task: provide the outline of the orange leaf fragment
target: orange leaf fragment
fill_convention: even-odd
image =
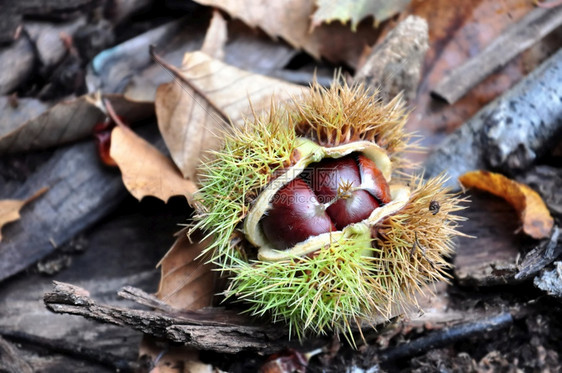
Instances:
[[[21,216],[20,213],[21,208],[26,204],[37,198],[49,189],[45,187],[39,190],[32,196],[24,200],[17,200],[13,199],[0,201],[0,242],[2,239],[1,228],[8,223],[13,222],[19,220]]]
[[[539,194],[526,185],[519,183],[499,174],[481,170],[469,172],[459,177],[459,180],[464,187],[470,188],[474,188],[489,192],[504,199],[513,206],[519,215],[522,223],[522,229],[528,235],[536,239],[549,238],[554,222],[547,207]]]
[[[139,200],[146,196],[153,196],[167,202],[171,196],[184,195],[192,206],[193,204],[193,194],[197,191],[197,187],[192,181],[184,179],[178,169],[171,160],[146,141],[125,126],[118,126],[113,129],[111,139],[110,156],[117,164],[121,171],[124,185],[133,196]]]
[[[170,249],[159,263],[161,270],[161,278],[158,291],[156,296],[174,308],[185,310],[194,310],[211,305],[215,290],[216,273],[212,271],[213,267],[202,260],[196,259],[209,244],[208,240],[201,241],[195,235],[192,242],[187,234],[188,226],[176,234],[176,240]]]

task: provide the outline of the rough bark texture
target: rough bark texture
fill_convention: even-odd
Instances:
[[[209,350],[225,353],[237,353],[242,351],[273,352],[287,346],[286,330],[269,325],[254,324],[251,319],[247,319],[234,313],[220,309],[205,309],[195,312],[180,312],[173,313],[161,311],[149,311],[112,306],[98,303],[91,299],[87,291],[79,287],[65,283],[55,282],[55,287],[52,292],[45,294],[44,299],[46,306],[55,313],[65,313],[79,315],[102,322],[131,327],[143,333],[181,343],[202,350]],[[145,302],[150,296],[143,295],[141,299]]]
[[[560,50],[509,91],[485,107],[453,134],[449,136],[425,162],[426,176],[430,177],[446,171],[450,177],[449,186],[458,188],[456,179],[465,172],[477,169],[497,169],[509,173],[519,171],[528,167],[539,157],[546,152],[562,131],[562,50]]]
[[[472,88],[497,69],[502,67],[514,57],[534,44],[556,28],[562,23],[562,7],[551,9],[537,8],[525,16],[522,20],[515,24],[493,41],[479,54],[465,63],[443,79],[437,86],[432,93],[450,103],[454,103]]]
[[[151,292],[156,291],[160,272],[154,266],[173,242],[173,234],[177,229],[176,223],[184,221],[191,212],[184,198],[175,198],[167,205],[154,199],[148,199],[139,203],[130,196],[119,207],[117,212],[106,218],[93,229],[62,247],[36,266],[31,266],[26,272],[3,281],[0,287],[0,335],[12,343],[17,343],[18,354],[32,366],[34,372],[111,372],[133,366],[137,359],[141,333],[130,328],[123,328],[110,324],[95,322],[81,317],[63,316],[50,312],[41,301],[44,293],[52,290],[52,280],[68,282],[90,289],[92,297],[104,303],[119,307],[133,307],[135,303],[118,297],[116,292],[127,284]]]
[[[373,49],[367,60],[354,77],[354,82],[363,83],[368,86],[380,89],[380,95],[386,102],[402,92],[408,103],[415,97],[426,52],[429,48],[428,41],[428,25],[424,19],[414,16],[409,16],[387,35],[382,43]]]
[[[27,196],[44,187],[50,188],[43,196],[28,206],[20,221],[9,225],[5,230],[5,239],[0,244],[0,281],[19,272],[65,243],[82,230],[90,226],[114,208],[125,195],[125,190],[117,172],[101,167],[93,142],[86,142],[57,150],[50,160],[31,176],[27,180],[14,197],[19,198]]]

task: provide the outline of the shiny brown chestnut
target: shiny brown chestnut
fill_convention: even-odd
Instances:
[[[289,248],[313,236],[336,230],[341,230],[348,225],[362,221],[370,216],[373,210],[382,205],[390,202],[390,194],[388,185],[381,172],[372,160],[360,154],[353,154],[338,159],[328,158],[307,167],[300,176],[281,188],[275,195],[271,203],[271,207],[261,221],[264,234],[274,248],[281,250]]]
[[[327,205],[327,212],[338,230],[342,229],[347,225],[361,221],[367,218],[374,209],[380,205],[375,198],[365,191],[360,189],[362,181],[361,177],[355,156],[351,155],[337,159],[333,159],[327,158],[309,167],[313,176],[311,180],[313,184],[312,188],[318,199]]]
[[[264,233],[274,248],[282,250],[292,247],[297,243],[305,240],[310,237],[336,230],[325,210],[324,206],[319,203],[315,195],[306,182],[300,178],[296,178],[290,182],[278,191],[271,202],[272,207],[262,219],[261,222]]]

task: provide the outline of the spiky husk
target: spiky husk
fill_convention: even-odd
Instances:
[[[226,294],[248,302],[251,314],[261,316],[269,314],[274,320],[287,322],[291,331],[300,338],[308,334],[320,334],[329,331],[342,332],[349,338],[353,324],[360,327],[362,322],[385,321],[394,313],[405,311],[416,304],[416,295],[427,289],[426,285],[436,280],[446,280],[449,265],[446,259],[453,251],[452,236],[459,234],[456,230],[457,224],[462,218],[453,214],[460,208],[460,200],[443,189],[443,177],[430,179],[425,185],[420,178],[411,179],[415,187],[407,205],[399,212],[388,217],[375,227],[378,233],[377,238],[372,239],[370,229],[366,235],[358,231],[330,244],[312,256],[293,258],[278,262],[257,262],[232,268],[233,273],[232,282]],[[432,200],[440,203],[440,210],[434,215],[428,206]]]
[[[273,106],[269,114],[257,117],[252,121],[247,121],[245,125],[225,135],[225,144],[222,150],[213,152],[210,161],[204,163],[201,170],[200,190],[196,195],[196,201],[201,207],[196,219],[194,230],[200,229],[208,233],[205,238],[212,237],[212,244],[206,249],[205,254],[211,253],[211,260],[222,266],[228,266],[232,259],[245,258],[245,252],[235,249],[242,247],[231,243],[238,240],[237,229],[247,214],[251,203],[272,178],[276,171],[291,164],[296,140],[296,135],[292,126],[288,125],[289,118],[286,111]]]
[[[370,97],[362,86],[335,85],[327,90],[316,85],[302,98],[297,99],[287,108],[273,107],[267,116],[259,116],[247,121],[244,127],[226,136],[224,148],[212,155],[214,159],[203,166],[200,191],[196,199],[203,209],[199,211],[194,228],[203,230],[214,240],[206,252],[219,269],[230,273],[231,283],[225,294],[229,297],[236,296],[249,304],[249,312],[255,315],[270,315],[274,320],[287,322],[293,334],[301,337],[309,333],[316,334],[339,330],[350,336],[351,325],[374,319],[385,320],[394,312],[415,303],[414,295],[429,282],[446,278],[447,263],[444,258],[452,252],[451,237],[457,233],[455,229],[459,218],[452,214],[459,209],[458,200],[442,189],[442,178],[433,179],[424,184],[420,178],[412,179],[413,192],[407,205],[400,211],[384,219],[374,229],[356,230],[311,255],[274,262],[257,261],[255,250],[243,237],[242,224],[257,196],[280,171],[294,163],[299,155],[295,151],[299,136],[307,136],[325,145],[334,146],[358,140],[373,141],[387,150],[395,167],[403,165],[399,156],[406,148],[408,137],[403,131],[405,112],[398,98],[385,106]],[[432,200],[439,202],[440,210],[435,216],[428,206]]]
[[[315,84],[311,87],[310,93],[294,103],[288,111],[292,113],[297,135],[309,138],[324,146],[336,146],[347,143],[364,140],[373,142],[385,149],[393,164],[393,169],[397,170],[407,168],[409,164],[402,154],[407,150],[412,153],[419,148],[412,143],[412,135],[405,133],[404,128],[408,114],[401,96],[397,96],[386,104],[382,103],[377,91],[369,89],[362,84],[350,86],[344,81],[340,84],[335,84],[328,88]]]

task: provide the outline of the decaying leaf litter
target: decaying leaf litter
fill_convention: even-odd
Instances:
[[[382,36],[379,36],[380,29],[383,35],[411,13],[429,20],[429,47],[422,70],[420,87],[413,101],[416,108],[407,126],[426,134],[426,144],[433,145],[441,141],[444,135],[441,130],[457,127],[485,102],[496,96],[528,72],[556,48],[555,38],[559,30],[556,30],[511,62],[506,67],[471,91],[460,103],[448,107],[429,97],[428,92],[434,88],[438,78],[431,84],[428,79],[431,70],[435,76],[440,63],[444,66],[458,66],[461,63],[449,61],[466,61],[467,51],[481,50],[495,37],[482,33],[476,44],[474,38],[467,38],[466,33],[493,23],[499,34],[532,10],[532,4],[524,1],[510,1],[509,10],[493,8],[498,6],[484,2],[454,7],[454,5],[435,4],[431,7],[413,3],[396,17],[386,23],[382,23],[379,29],[372,29],[372,19],[364,20],[357,25],[358,20],[353,18],[353,13],[341,17],[350,17],[351,23],[344,26],[333,20],[330,24],[323,23],[320,27],[324,29],[318,35],[324,33],[324,36],[313,36],[308,42],[300,39],[292,39],[284,33],[299,30],[296,26],[294,30],[286,27],[281,29],[270,29],[268,25],[283,25],[286,23],[275,21],[276,12],[261,12],[267,16],[248,18],[248,13],[237,13],[236,5],[225,6],[224,11],[234,18],[226,22],[228,30],[228,41],[224,47],[224,57],[211,51],[219,52],[223,43],[221,35],[224,36],[224,31],[220,31],[219,15],[215,15],[214,32],[208,32],[205,42],[203,40],[208,22],[189,22],[189,13],[186,20],[180,20],[151,29],[136,40],[143,40],[135,43],[125,41],[108,53],[105,52],[93,58],[92,64],[88,66],[87,82],[94,93],[95,87],[100,88],[102,93],[115,95],[111,103],[118,115],[132,125],[134,130],[140,131],[143,136],[166,153],[166,145],[178,167],[175,171],[172,166],[173,177],[179,181],[180,169],[184,176],[193,175],[195,164],[188,165],[191,158],[191,162],[199,162],[199,157],[180,152],[193,151],[197,154],[212,142],[201,142],[201,137],[191,137],[192,142],[199,147],[192,150],[182,149],[178,146],[175,155],[170,147],[172,142],[177,144],[189,143],[190,135],[179,136],[172,135],[166,140],[159,139],[157,132],[145,125],[138,127],[137,114],[139,119],[148,115],[142,113],[150,113],[155,96],[158,103],[157,85],[171,81],[173,74],[154,63],[148,53],[148,45],[155,44],[154,52],[166,62],[186,69],[185,63],[182,65],[185,51],[207,48],[207,54],[213,56],[202,65],[203,71],[207,71],[218,66],[225,66],[222,70],[228,69],[230,64],[244,68],[233,75],[239,78],[232,78],[235,81],[241,77],[250,82],[250,88],[255,78],[257,84],[260,78],[255,74],[259,73],[285,79],[277,80],[282,86],[287,84],[282,80],[293,79],[294,82],[302,82],[304,75],[310,81],[313,72],[311,59],[305,59],[304,54],[297,55],[298,51],[292,47],[299,46],[314,56],[320,53],[329,60],[336,62],[332,56],[339,56],[349,67],[361,66],[361,61],[366,60],[370,50],[364,49],[364,40],[376,40],[378,36],[381,49],[384,46]],[[513,233],[519,227],[519,217],[498,200],[490,200],[491,197],[471,191],[474,199],[477,197],[486,201],[487,203],[476,203],[480,212],[470,208],[466,210],[473,219],[466,223],[467,233],[479,236],[479,239],[461,239],[455,263],[455,275],[460,281],[448,287],[440,286],[436,289],[436,296],[428,300],[430,306],[422,307],[429,311],[421,319],[412,316],[405,318],[377,337],[373,334],[381,346],[386,346],[387,350],[381,354],[376,344],[353,354],[355,363],[361,362],[366,367],[381,361],[383,369],[400,369],[401,365],[391,361],[390,356],[409,356],[408,344],[396,345],[397,340],[405,338],[417,343],[425,343],[424,335],[438,343],[429,344],[435,348],[429,353],[413,359],[408,366],[411,370],[423,366],[436,366],[442,363],[452,367],[463,367],[467,369],[484,370],[495,366],[524,364],[524,366],[544,369],[559,359],[553,347],[558,343],[555,336],[545,330],[545,326],[552,329],[558,327],[551,313],[546,312],[541,303],[530,305],[527,301],[538,297],[538,291],[529,286],[529,281],[520,283],[517,274],[527,271],[532,267],[527,264],[534,263],[534,273],[539,273],[540,269],[556,260],[558,251],[555,234],[540,242],[531,239],[522,239],[521,234]],[[2,198],[25,199],[44,186],[50,189],[43,197],[49,202],[41,204],[41,199],[31,202],[22,211],[23,220],[7,225],[3,230],[6,240],[10,240],[5,247],[5,243],[0,244],[0,255],[3,254],[2,261],[5,263],[2,272],[9,276],[29,266],[31,263],[51,252],[72,252],[59,246],[84,228],[93,224],[115,206],[124,194],[121,180],[115,170],[103,170],[93,178],[94,183],[87,183],[85,175],[100,167],[92,144],[88,140],[79,148],[72,144],[65,147],[60,147],[58,141],[74,141],[88,134],[88,122],[92,126],[105,115],[96,108],[100,105],[92,94],[91,99],[84,96],[76,100],[76,105],[91,105],[92,118],[88,115],[81,115],[80,118],[86,118],[86,123],[78,133],[63,123],[73,123],[73,120],[60,111],[43,108],[45,111],[41,120],[35,120],[36,114],[18,118],[18,96],[6,96],[6,105],[14,111],[14,116],[7,116],[15,122],[20,121],[7,127],[9,132],[21,126],[22,135],[16,135],[18,139],[25,139],[33,135],[33,142],[19,140],[24,147],[12,151],[19,151],[19,154],[6,156],[8,171],[1,174],[5,182],[6,196]],[[560,115],[556,114],[556,109],[547,111],[554,122],[545,125],[549,126],[545,133],[552,133],[552,135],[541,135],[541,129],[528,135],[540,139],[538,141],[552,140],[547,146],[534,143],[530,148],[543,150],[539,159],[533,156],[520,157],[516,152],[506,158],[510,162],[486,161],[488,154],[485,152],[477,156],[484,162],[478,163],[478,168],[498,170],[519,180],[536,180],[532,186],[542,194],[554,218],[556,225],[559,214],[556,214],[556,196],[547,191],[558,190],[550,184],[556,182],[557,168],[552,166],[554,159],[559,156],[559,151],[549,149],[556,149]],[[169,262],[169,266],[166,266],[166,256],[162,265],[163,274],[171,272],[175,282],[167,284],[168,275],[163,275],[158,295],[165,302],[170,301],[176,295],[181,301],[193,296],[195,289],[204,289],[199,297],[204,305],[205,294],[210,295],[208,281],[205,285],[194,286],[198,278],[208,278],[199,272],[201,269],[196,266],[188,253],[185,265]],[[494,340],[488,334],[463,334],[462,340],[451,339],[447,326],[456,325],[460,327],[467,325],[479,318],[483,320],[496,320],[500,329],[509,326],[516,337],[510,352],[501,347],[506,341]],[[141,192],[137,192],[141,199],[143,195],[155,195],[155,189],[164,179],[164,173],[157,179],[149,180],[144,175],[137,175],[135,169],[145,169],[145,167],[134,164],[135,157],[153,165],[160,156],[146,158],[149,153],[143,152],[136,157],[133,151],[126,154],[131,164],[129,170],[134,174],[128,177]],[[322,364],[333,364],[336,361],[344,362],[333,342],[317,340],[294,345],[302,351],[311,351],[313,344],[324,346],[324,352],[311,360],[311,369]],[[177,94],[159,114],[157,110],[163,106],[156,104],[156,113],[161,131],[163,131],[162,111],[167,118],[164,123],[172,123],[174,120],[181,121],[189,118],[189,123],[202,123],[194,121],[197,118],[181,111],[187,106],[179,105],[180,111],[174,111],[178,100],[185,99]],[[101,284],[114,289],[114,293],[123,285],[141,284],[139,277],[124,277],[122,283],[109,281],[103,277],[86,283],[79,276],[73,281],[72,278],[64,278],[65,271],[61,272],[62,280],[81,285],[88,290],[99,288]],[[45,206],[57,206],[65,195],[73,196],[66,203],[68,209],[62,211],[62,216],[68,216],[71,219],[61,220],[61,217],[45,223],[42,220],[30,219],[25,213],[35,210],[35,216],[43,216]],[[166,338],[187,342],[180,336],[194,335],[194,329],[182,328],[180,324],[168,329],[168,334],[162,334],[157,324],[149,324],[149,328],[141,328],[133,321],[129,326],[153,335],[167,335]],[[42,332],[38,332],[32,326],[26,329],[20,339],[30,344],[50,346],[50,348],[67,338],[63,331],[53,335],[42,335],[45,338],[51,337],[49,343],[38,339]],[[141,351],[147,351],[144,361],[151,359],[161,365],[174,360],[170,357],[162,358],[162,351],[167,351],[161,341],[156,343],[149,338],[144,342]],[[338,46],[347,44],[325,43],[326,38],[342,34],[335,30],[350,29],[352,26],[357,26],[359,34],[345,33],[354,43],[360,40],[359,47],[344,48],[347,52],[338,51]],[[242,360],[253,361],[253,367],[259,366],[263,358],[253,357],[251,359],[236,357],[236,355],[219,355],[226,361],[219,366],[223,369],[244,370]],[[85,360],[104,361],[106,365],[116,367],[120,361],[118,355],[106,354],[103,359],[91,351],[77,356]],[[500,237],[486,226],[493,226],[494,222],[485,223],[486,208],[492,208],[495,220],[510,222],[502,225],[502,227],[513,227],[504,231]],[[282,349],[284,343],[272,344],[256,336],[244,341],[249,345],[264,347],[262,351],[273,351]],[[34,157],[32,149],[60,147],[57,154],[50,159],[49,168],[42,171],[41,158],[49,154],[50,149]],[[481,299],[481,296],[460,284],[475,286],[477,289],[486,289],[490,285],[497,286],[502,283],[503,289],[498,294],[493,287],[487,291],[497,295]],[[198,102],[227,112],[229,101],[221,101],[221,96],[214,96],[212,100],[203,99]],[[176,323],[180,320],[174,315],[175,312],[155,300],[143,301],[161,312],[161,317],[171,312],[173,324],[176,317]],[[52,175],[52,170],[57,170],[57,164],[61,172],[70,160],[76,161],[76,154],[80,154],[80,163],[64,176]],[[34,90],[40,91],[36,88],[24,88],[18,92],[31,98],[22,98],[22,104],[34,99],[40,109],[41,102],[35,98]],[[97,202],[83,206],[78,212],[73,208],[81,199],[87,198],[97,191]],[[179,351],[176,361],[193,360],[194,349],[197,350],[197,344],[191,344],[190,353]],[[175,223],[188,221],[189,209],[185,204],[183,212],[167,228],[168,232],[174,229]],[[9,338],[8,343],[16,338],[10,321],[2,325],[3,335]],[[199,322],[211,329],[216,321],[214,318],[218,314],[208,311],[207,319],[203,318]],[[317,79],[331,78],[334,75],[329,68],[322,67],[317,71]],[[25,167],[31,168],[26,171],[36,174],[27,180],[28,177],[13,177],[13,170],[26,170]],[[95,312],[95,307],[78,313],[103,321],[101,314]],[[9,280],[12,289],[17,289],[17,281],[24,281],[24,277],[34,276],[28,273]],[[261,28],[270,36],[279,36],[290,43],[272,42],[267,35],[259,34]],[[233,96],[231,101],[243,103],[250,94],[233,91],[241,96]],[[186,247],[187,252],[194,251],[190,242],[183,240],[181,245],[176,244],[173,252],[178,252],[177,247]],[[507,250],[481,250],[483,241]],[[535,280],[540,288],[546,289],[556,283],[549,276],[548,283],[540,283],[539,277]],[[120,243],[127,240],[117,234],[113,240],[106,241],[115,246],[124,246]],[[26,251],[25,245],[18,245],[17,237],[23,242],[27,236],[27,245],[33,243],[33,251]],[[533,178],[533,174],[553,175],[542,183]],[[240,331],[249,326],[239,320],[230,326],[235,331],[238,325]],[[155,292],[157,280],[139,287]],[[179,200],[173,199],[168,203],[168,207],[153,204],[152,208],[169,209]],[[483,338],[487,341],[482,347],[470,343],[474,338]],[[227,114],[235,119],[244,110],[230,108],[232,111]],[[198,71],[188,70],[182,74],[191,77],[193,84],[199,81],[192,75]],[[36,123],[35,132],[26,132],[26,122]],[[361,34],[361,29],[366,29],[366,36],[371,28],[372,36],[358,39],[355,37]],[[70,65],[76,53],[69,51],[64,60]],[[477,259],[483,265],[479,267],[470,266],[470,257]],[[50,297],[48,303],[51,309],[56,309],[57,298]],[[165,192],[159,198],[166,200],[178,192]],[[143,247],[135,244],[135,234],[129,237],[130,247]],[[210,82],[204,82],[199,88],[207,96],[205,89],[209,89]],[[240,55],[240,50],[253,51],[253,53],[247,53],[246,63]],[[532,335],[539,344],[528,346],[524,342],[530,340]],[[470,223],[473,220],[480,220],[482,228],[474,227]],[[478,143],[478,139],[472,142],[477,150],[486,148]],[[48,282],[51,280],[43,277],[44,292],[48,290]],[[398,64],[398,70],[394,76],[401,76],[400,67],[407,71],[406,66]],[[273,92],[278,83],[264,83]],[[530,358],[521,363],[520,356],[537,356],[536,359]],[[61,103],[74,108],[72,98]],[[444,25],[437,27],[433,19],[440,18]],[[267,108],[269,92],[262,96],[265,98],[263,107]],[[47,130],[56,123],[61,125],[61,129]],[[204,352],[200,358],[207,362],[209,352]],[[118,146],[123,143],[121,135],[113,145]],[[65,233],[48,233],[55,227]],[[31,236],[26,233],[25,227],[33,227]],[[292,58],[291,70],[283,69]],[[295,88],[295,92],[306,89],[306,78],[304,86]],[[96,239],[96,227],[88,235]],[[143,250],[154,252],[146,242]],[[103,304],[105,296],[93,298]],[[57,104],[54,100],[46,105],[54,108]],[[9,307],[3,307],[7,314],[14,311]],[[241,343],[242,339],[234,337],[224,343],[236,340]],[[509,318],[499,311],[508,309]],[[15,233],[16,241],[10,240],[10,233]],[[348,348],[340,344],[340,354]],[[166,245],[155,248],[163,253]],[[253,30],[244,25],[244,22],[258,29]],[[484,302],[487,309],[480,308],[477,305]],[[103,343],[95,346],[104,352]],[[184,162],[186,169],[181,164],[181,157],[188,160]],[[73,348],[67,348],[66,354],[72,354]],[[224,84],[227,80],[217,79],[217,83]],[[27,357],[25,349],[17,352]],[[34,235],[41,236],[41,240],[33,240]],[[548,105],[549,102],[539,100],[541,105]],[[9,133],[7,137],[9,144],[13,143]],[[217,345],[216,351],[227,350]],[[18,167],[17,159],[25,159]],[[294,12],[300,16],[311,13]],[[76,134],[66,138],[67,133],[74,132]],[[538,168],[529,168],[530,165],[539,164]],[[475,169],[474,166],[463,169],[467,171]],[[449,153],[445,146],[440,152]],[[465,110],[467,104],[475,109]],[[198,52],[191,55],[205,57]],[[294,70],[299,63],[303,68]],[[254,74],[245,72],[244,70],[253,70]],[[138,293],[133,299],[140,301]],[[188,30],[190,26],[193,33],[180,30]],[[44,176],[51,174],[51,181]],[[173,82],[170,89],[179,84]],[[121,108],[116,102],[124,102]],[[527,289],[523,295],[519,289]],[[259,330],[259,322],[253,330]],[[317,9],[316,16],[323,13]],[[207,19],[210,19],[210,12],[207,11]],[[448,128],[439,123],[448,123]],[[150,202],[141,202],[140,207]],[[179,307],[190,307],[185,303]],[[412,43],[420,43],[420,40],[411,41]],[[532,85],[533,79],[525,84]],[[129,255],[127,261],[134,261]],[[80,96],[84,92],[75,91]],[[470,98],[480,94],[480,98]],[[19,262],[14,267],[12,264],[15,261]],[[208,346],[204,350],[214,350]],[[238,345],[243,350],[244,343]],[[97,207],[106,202],[103,208]],[[247,116],[252,110],[245,111]],[[466,157],[470,166],[470,157]],[[84,188],[84,184],[93,189]],[[253,347],[254,350],[260,350],[259,347]],[[377,53],[377,46],[372,53]],[[167,233],[169,240],[172,233]],[[555,291],[547,290],[552,295]],[[450,333],[455,333],[454,326]],[[174,42],[162,43],[165,40]],[[41,136],[47,135],[44,141]],[[127,273],[135,273],[133,269]],[[183,86],[189,91],[189,86]],[[39,186],[40,182],[47,184]],[[182,275],[187,279],[182,281]],[[259,24],[259,20],[266,24]],[[94,185],[103,185],[101,188]],[[75,40],[81,40],[78,36]],[[228,78],[230,73],[224,76]],[[525,137],[521,141],[525,143]],[[25,149],[28,153],[22,153]],[[156,188],[162,192],[162,188]],[[169,285],[168,290],[163,291]],[[186,296],[178,296],[182,293]],[[169,303],[173,306],[177,303]]]

